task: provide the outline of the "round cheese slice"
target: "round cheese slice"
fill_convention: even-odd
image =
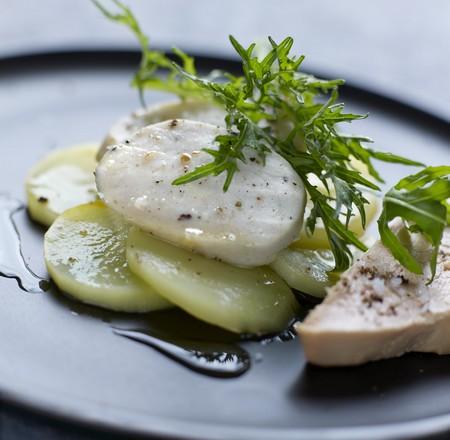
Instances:
[[[242,267],[253,267],[268,264],[274,260],[278,252],[286,247],[297,238],[302,225],[305,203],[305,192],[301,180],[286,160],[276,153],[267,153],[265,166],[253,149],[244,149],[245,163],[238,160],[238,169],[227,192],[223,191],[225,172],[217,176],[211,175],[183,185],[175,186],[172,182],[177,178],[212,161],[212,156],[201,149],[217,149],[216,136],[226,133],[224,129],[207,123],[184,120],[172,120],[145,127],[132,136],[127,143],[115,146],[106,152],[96,169],[96,182],[100,195],[107,205],[125,217],[127,221],[156,236],[177,246]]]
[[[161,104],[161,103],[145,108],[137,110],[130,115],[122,118],[113,125],[102,143],[96,158],[101,158],[109,146],[123,142],[137,131],[145,126],[167,120],[180,118],[200,121],[209,123],[220,126],[224,126],[225,112],[219,107],[208,101],[198,100],[188,100],[184,101],[174,101]]]

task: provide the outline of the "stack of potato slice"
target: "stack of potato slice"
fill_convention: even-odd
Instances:
[[[50,154],[32,169],[26,183],[29,210],[31,217],[49,228],[45,236],[45,258],[49,273],[60,289],[80,301],[113,310],[128,312],[148,312],[164,308],[178,306],[199,319],[235,332],[259,334],[283,330],[295,317],[299,306],[290,288],[319,297],[325,296],[325,288],[332,283],[333,260],[322,230],[318,227],[313,237],[302,236],[290,247],[281,252],[270,267],[240,268],[187,251],[162,241],[128,224],[118,215],[98,200],[93,175],[96,164],[97,145],[81,145]],[[368,217],[372,219],[376,212],[377,200],[373,198],[368,208]],[[143,115],[147,120],[158,121],[158,109],[153,107],[150,114]],[[355,217],[350,227],[361,236],[360,218]],[[178,109],[179,113],[190,114],[184,102]],[[171,115],[177,117],[177,107],[171,106]],[[166,117],[167,109],[166,105],[161,117]],[[199,111],[198,102],[193,109]]]

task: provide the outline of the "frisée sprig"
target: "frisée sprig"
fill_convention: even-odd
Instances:
[[[261,56],[254,42],[246,48],[230,35],[230,43],[240,58],[242,66],[242,76],[216,70],[203,77],[196,70],[194,60],[179,49],[174,49],[173,54],[179,62],[161,52],[150,48],[148,40],[130,10],[117,0],[113,0],[120,12],[114,14],[105,9],[97,0],[93,0],[106,17],[127,27],[137,36],[142,52],[141,63],[131,84],[139,90],[141,98],[145,89],[161,90],[176,94],[182,99],[208,99],[225,108],[226,134],[216,137],[217,149],[204,149],[211,157],[211,161],[176,179],[173,185],[182,185],[209,176],[225,175],[223,190],[228,190],[241,163],[246,162],[249,152],[258,156],[263,164],[267,154],[277,153],[287,160],[302,180],[313,207],[305,221],[306,229],[312,235],[319,220],[323,223],[335,259],[336,271],[345,270],[352,262],[351,246],[366,251],[366,247],[348,227],[351,217],[359,211],[364,229],[366,224],[364,205],[368,203],[362,190],[381,191],[375,182],[382,183],[383,179],[374,166],[373,160],[423,167],[422,163],[389,153],[377,151],[369,147],[373,140],[366,137],[343,134],[339,126],[368,116],[345,112],[343,103],[339,102],[339,87],[345,83],[342,79],[326,80],[318,78],[300,71],[304,56],[291,55],[294,40],[290,36],[278,43],[269,37],[268,51]],[[416,273],[421,269],[414,259],[391,234],[387,224],[393,217],[400,217],[408,224],[411,231],[423,233],[435,249],[431,265],[434,276],[437,252],[449,211],[446,205],[449,167],[442,167],[440,173],[434,168],[426,168],[417,174],[404,179],[385,195],[383,212],[378,223],[382,240],[403,266]],[[354,165],[354,158],[364,164],[371,178],[365,177]],[[427,202],[435,215],[422,216],[417,213]],[[327,190],[319,190],[313,182],[318,179]],[[345,222],[340,221],[343,215]]]
[[[149,45],[150,40],[143,32],[137,20],[129,8],[117,0],[112,0],[118,9],[117,13],[112,12],[105,8],[99,0],[91,0],[94,4],[103,14],[107,18],[115,22],[125,26],[134,34],[138,41],[141,49],[141,57],[139,68],[133,78],[131,85],[138,89],[141,103],[145,107],[144,90],[147,89],[160,90],[176,94],[181,97],[201,97],[202,93],[192,82],[183,78],[172,59],[177,59],[184,71],[188,72],[191,74],[196,74],[194,59],[179,49],[174,48],[172,52],[173,57],[168,57],[165,53],[160,51],[151,49]]]

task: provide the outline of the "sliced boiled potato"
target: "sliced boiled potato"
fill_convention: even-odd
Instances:
[[[149,234],[134,227],[130,229],[127,250],[127,259],[131,270],[147,282],[165,298],[199,319],[235,332],[257,334],[280,331],[285,328],[295,316],[298,305],[291,291],[284,281],[268,267],[249,269],[239,268],[195,254],[154,238]]]
[[[85,203],[93,201],[97,198],[97,194],[93,172],[96,166],[96,152],[98,148],[98,144],[89,143],[62,149],[52,152],[45,157],[30,170],[26,180],[26,190],[29,213],[34,220],[46,226],[50,226],[56,218],[59,215],[67,209]]]
[[[338,276],[332,272],[334,268],[334,260],[332,252],[328,250],[293,249],[287,248],[279,253],[278,257],[271,265],[272,269],[286,281],[289,286],[301,292],[309,294],[320,298],[326,296],[326,288],[337,282]]]
[[[168,120],[177,119],[187,119],[204,122],[219,126],[224,126],[225,111],[210,101],[202,100],[186,100],[184,101],[174,101],[156,104],[147,108],[140,109],[134,112],[130,115],[122,118],[113,125],[102,143],[97,156],[99,161],[109,146],[122,143],[137,131],[145,126]]]
[[[126,244],[128,227],[120,217],[102,203],[98,201],[69,209],[57,218],[45,235],[44,248],[46,266],[52,278],[59,288],[82,302],[117,311],[136,312],[147,312],[170,307],[170,303],[158,295],[153,288],[146,284],[129,270],[126,259]]]
[[[313,234],[309,235],[304,227],[302,230],[299,238],[293,242],[291,246],[295,248],[308,249],[329,249],[330,245],[327,236],[326,231],[320,219],[319,219]],[[365,205],[366,221],[366,228],[375,219],[380,207],[380,201],[379,197],[371,193],[365,193],[364,197],[370,202]],[[354,214],[350,220],[348,229],[355,233],[357,237],[362,237],[366,232],[362,225],[361,217],[358,211],[354,211]],[[307,218],[311,207],[310,202],[307,202],[306,207],[305,218]],[[345,222],[345,218],[342,216],[342,222]]]

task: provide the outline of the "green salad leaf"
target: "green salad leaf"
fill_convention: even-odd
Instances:
[[[149,49],[149,39],[143,32],[137,20],[130,9],[117,0],[111,0],[118,7],[118,12],[114,13],[106,9],[99,0],[92,0],[99,10],[109,19],[125,26],[135,35],[140,45],[142,54],[139,68],[132,81],[132,86],[138,89],[141,102],[145,107],[144,92],[145,89],[159,90],[173,93],[181,97],[202,97],[202,91],[195,86],[191,81],[186,79],[179,73],[178,66],[173,63],[173,58],[177,59],[184,71],[192,74],[196,74],[196,70],[193,58],[184,53],[181,49],[173,48],[173,57],[171,58],[161,51]]]
[[[388,247],[396,259],[405,267],[413,273],[422,274],[422,266],[414,257],[391,230],[388,223],[395,218],[399,217],[410,226],[411,233],[422,233],[433,246],[432,257],[430,263],[433,280],[436,270],[436,264],[438,252],[444,229],[448,223],[448,204],[446,200],[450,197],[450,166],[438,166],[436,167],[428,167],[413,175],[404,178],[386,193],[383,202],[383,210],[378,222],[379,233],[383,244]]]
[[[174,49],[172,57],[150,48],[148,40],[130,10],[117,0],[113,0],[120,11],[115,14],[105,9],[97,0],[93,0],[106,17],[128,27],[137,37],[142,50],[141,62],[132,84],[139,90],[141,98],[145,89],[162,90],[176,94],[182,99],[210,99],[225,109],[227,134],[216,137],[217,150],[205,149],[212,161],[176,179],[173,185],[182,185],[210,175],[215,176],[225,173],[226,177],[223,190],[227,191],[241,163],[246,161],[246,152],[251,151],[263,162],[267,154],[277,153],[286,159],[301,178],[313,206],[305,223],[308,232],[313,233],[319,219],[323,222],[336,264],[336,271],[345,270],[352,262],[351,246],[366,251],[365,245],[347,228],[351,217],[358,211],[365,228],[365,199],[363,190],[381,190],[375,182],[383,183],[383,179],[374,166],[373,160],[422,167],[422,163],[386,152],[377,151],[369,147],[373,140],[366,137],[343,134],[340,129],[341,123],[351,123],[368,116],[346,112],[343,103],[339,102],[339,87],[345,83],[342,79],[324,80],[302,72],[301,68],[304,56],[291,55],[294,40],[289,36],[279,43],[268,37],[268,48],[264,53],[253,43],[246,48],[231,35],[229,41],[241,60],[242,75],[217,70],[203,76],[196,71],[194,60],[179,49]],[[388,222],[397,216],[416,225],[416,230],[426,235],[437,251],[449,209],[445,204],[448,167],[427,168],[399,182],[385,197],[383,213],[378,223],[383,242],[403,265],[414,272],[419,270],[417,263],[390,232]],[[354,158],[363,163],[372,179],[365,178],[354,166]],[[316,179],[328,189],[325,193],[312,183]],[[346,219],[345,225],[338,219],[343,215]],[[432,212],[431,217],[422,211]]]

